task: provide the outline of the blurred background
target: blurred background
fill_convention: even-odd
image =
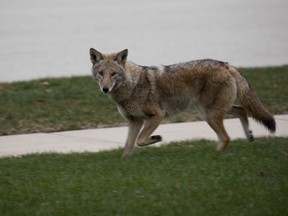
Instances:
[[[93,47],[105,54],[129,48],[129,59],[140,65],[163,65],[204,58],[211,58],[229,62],[233,65],[246,67],[283,65],[288,63],[288,0],[282,0],[181,0],[176,1],[162,0],[124,0],[120,1],[112,0],[83,0],[79,1],[67,0],[24,0],[2,0],[0,4],[0,82],[8,82],[49,77],[84,75],[90,75],[89,47]]]

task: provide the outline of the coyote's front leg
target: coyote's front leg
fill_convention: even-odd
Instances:
[[[159,135],[150,136],[159,125],[164,115],[160,114],[159,114],[151,117],[147,120],[143,129],[140,134],[137,142],[138,146],[145,146],[153,144],[162,140],[161,136]]]
[[[144,121],[141,119],[128,119],[128,128],[129,126],[127,139],[124,150],[122,157],[125,157],[131,155],[133,150],[134,145],[141,129]]]

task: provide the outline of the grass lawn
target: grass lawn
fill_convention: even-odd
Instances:
[[[244,140],[233,140],[228,149],[221,153],[215,151],[215,142],[203,140],[174,143],[159,148],[149,147],[137,149],[132,157],[121,159],[122,149],[107,152],[74,154],[37,154],[20,157],[0,158],[0,216],[29,215],[89,215],[153,215],[201,215],[206,216],[215,215],[220,216],[243,215],[247,216],[288,215],[288,138],[257,138],[252,144]],[[119,115],[114,104],[100,90],[92,77],[80,77],[35,80],[27,82],[5,83],[0,84],[0,135],[67,130],[110,126],[125,124],[125,120]],[[249,81],[266,107],[274,114],[288,113],[288,66],[256,68],[242,68],[241,71]],[[169,121],[191,121],[199,119],[198,113],[193,109]]]
[[[121,125],[127,123],[118,113],[116,106],[105,95],[99,91],[99,87],[91,77],[86,77],[78,77],[54,79],[48,79],[36,80],[27,82],[5,83],[0,84],[0,135],[18,134],[25,133],[58,131]],[[242,68],[241,71],[253,86],[261,100],[270,111],[275,114],[279,114],[288,113],[288,89],[287,85],[288,81],[288,66],[283,66],[279,67],[257,68]],[[170,120],[173,122],[198,120],[199,116],[194,109],[189,111]]]
[[[221,153],[215,151],[214,142],[205,140],[174,143],[167,146],[139,148],[132,157],[124,159],[120,157],[122,153],[122,149],[106,152],[62,155],[58,154],[44,154],[10,158],[0,158],[0,216],[37,215],[86,215],[134,215],[185,215],[222,216],[243,215],[247,216],[288,215],[288,138],[258,138],[252,143],[248,143],[244,140],[235,140],[228,149]]]

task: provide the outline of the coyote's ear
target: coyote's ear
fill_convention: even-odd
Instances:
[[[127,59],[128,53],[128,49],[126,49],[116,54],[116,58],[115,56],[114,61],[117,61],[119,65],[120,64],[125,64],[125,63]]]
[[[90,48],[90,58],[93,65],[100,62],[100,61],[104,59],[103,55],[98,51],[93,48]]]

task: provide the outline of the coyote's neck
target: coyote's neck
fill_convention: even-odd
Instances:
[[[134,87],[132,84],[133,83],[125,82],[123,84],[116,89],[114,90],[108,95],[111,100],[117,104],[119,104],[128,99],[129,99],[133,91]]]
[[[139,66],[131,62],[126,62],[125,67],[125,79],[121,81],[121,82],[120,86],[119,86],[109,94],[109,98],[114,102],[118,104],[122,103],[123,101],[127,101],[131,96],[137,84],[141,73],[138,68]]]

